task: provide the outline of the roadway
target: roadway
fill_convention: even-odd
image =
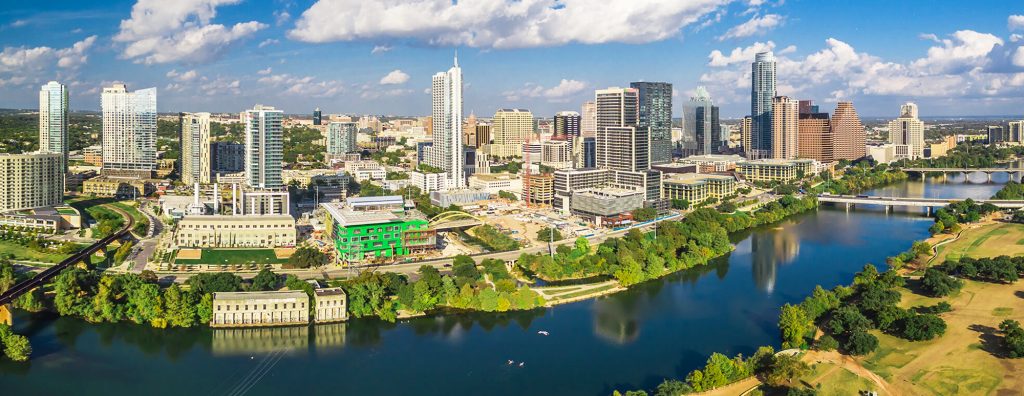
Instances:
[[[819,195],[818,201],[842,204],[868,204],[890,206],[926,207],[930,208],[939,207],[943,207],[956,202],[962,201],[965,199],[929,198],[915,198],[889,197],[858,195]],[[1024,200],[974,200],[978,203],[989,203],[1001,208],[1008,209],[1019,209],[1024,208]]]
[[[922,173],[931,172],[954,173],[964,173],[981,172],[986,173],[1007,172],[1011,173],[1016,172],[1024,172],[1024,168],[920,168],[912,167],[910,168],[902,168],[902,171],[907,172],[915,172]]]

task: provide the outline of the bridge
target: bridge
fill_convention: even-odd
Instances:
[[[927,208],[930,214],[932,208],[939,208],[944,207],[952,203],[963,201],[965,199],[929,198],[919,198],[887,197],[859,195],[857,196],[845,195],[818,195],[818,201],[839,204],[845,204],[847,209],[857,205],[865,204],[870,205],[883,205],[888,210],[895,206],[912,207],[922,207]],[[988,203],[1003,209],[1019,209],[1024,208],[1024,200],[990,200],[975,200],[978,204]]]
[[[57,264],[17,284],[0,294],[0,323],[11,324],[10,304],[20,296],[42,285],[51,280],[66,269],[80,262],[87,261],[95,253],[111,243],[128,235],[135,220],[128,214],[116,208],[112,208],[116,211],[120,212],[125,220],[125,225],[119,230],[79,251]]]
[[[993,173],[1007,173],[1011,180],[1017,181],[1020,179],[1012,175],[1015,173],[1024,173],[1024,168],[916,168],[913,167],[909,168],[903,168],[902,171],[909,173],[918,173],[922,175],[929,172],[942,173],[944,176],[949,173],[967,173],[980,172],[985,173],[990,181]]]
[[[429,227],[436,231],[449,231],[457,229],[463,229],[472,227],[482,225],[483,221],[478,217],[468,213],[459,211],[448,211],[438,214],[429,220]]]

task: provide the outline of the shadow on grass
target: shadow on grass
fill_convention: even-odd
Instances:
[[[1015,290],[1014,295],[1019,298],[1024,299],[1024,291],[1016,291]]]
[[[971,330],[979,333],[979,339],[981,342],[981,349],[989,353],[998,358],[1004,359],[1009,358],[1002,338],[999,334],[999,330],[993,327],[977,324],[973,324],[968,327]]]

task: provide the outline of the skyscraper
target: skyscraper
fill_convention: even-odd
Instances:
[[[1024,142],[1024,121],[1010,121],[1008,124],[1008,137],[1009,141],[1019,143]]]
[[[1006,128],[1000,125],[995,126],[987,126],[987,136],[989,144],[1002,143],[1007,141],[1006,132],[1005,134]]]
[[[650,168],[649,151],[649,129],[638,129],[639,113],[639,91],[634,88],[625,88],[613,87],[596,91],[597,119],[596,159],[598,167],[615,170],[632,171],[643,171]]]
[[[741,143],[744,153],[749,157],[750,157],[749,153],[751,149],[752,135],[751,129],[752,129],[752,116],[745,116],[742,120],[740,125],[741,137]]]
[[[771,117],[771,158],[778,159],[794,159],[798,157],[799,153],[799,103],[795,100],[786,96],[773,97]]]
[[[247,110],[240,115],[245,128],[245,173],[247,185],[253,188],[274,189],[283,187],[282,172],[283,151],[282,138],[282,132],[283,111],[267,106],[257,104],[253,109]]]
[[[103,123],[102,130],[103,173],[112,175],[150,177],[156,169],[157,92],[155,87],[128,92],[125,84],[117,83],[103,89],[101,96],[101,103]]]
[[[839,101],[833,115],[831,123],[833,143],[833,158],[836,160],[856,160],[866,156],[866,148],[864,128],[858,115],[852,103],[848,101]]]
[[[432,124],[433,130],[432,139],[433,143],[428,152],[427,164],[444,170],[449,180],[446,185],[451,189],[458,189],[466,187],[463,165],[464,156],[463,151],[462,88],[462,75],[456,56],[452,67],[446,72],[440,72],[435,74],[432,79]]]
[[[322,125],[322,113],[320,109],[321,108],[316,108],[313,113],[313,125]]]
[[[39,152],[61,153],[64,164],[63,169],[66,173],[68,157],[68,92],[64,85],[55,81],[51,81],[42,86],[39,95]]]
[[[555,114],[553,121],[553,135],[556,137],[561,137],[570,142],[581,135],[581,123],[582,119],[581,114],[573,111],[562,111]]]
[[[900,116],[894,120],[889,122],[889,141],[894,144],[908,146],[908,159],[917,159],[923,157],[924,135],[924,124],[918,117],[918,109],[916,104],[909,102],[901,106]]]
[[[684,133],[689,132],[696,142],[696,151],[698,155],[719,154],[722,145],[721,134],[721,126],[719,120],[719,108],[714,104],[704,86],[700,86],[696,90],[695,94],[683,108],[683,119]],[[652,140],[652,148],[654,144]]]
[[[751,126],[751,148],[748,152],[748,158],[769,158],[772,154],[773,133],[772,126],[772,101],[776,94],[776,62],[772,52],[762,52],[756,54],[752,67],[751,114],[752,121]]]
[[[523,145],[534,131],[534,118],[531,112],[525,109],[499,109],[492,118],[491,135],[492,142],[489,155],[501,158],[520,157],[523,152]]]
[[[632,82],[629,86],[638,90],[639,98],[639,112],[638,129],[649,129],[650,143],[650,164],[661,164],[671,162],[672,158],[671,136],[672,120],[672,84],[663,82]]]
[[[828,113],[817,112],[818,107],[808,100],[800,100],[799,105],[798,138],[798,157],[812,159],[822,162],[832,162],[834,157],[834,143],[833,132],[830,122]]]
[[[209,184],[213,173],[212,166],[212,155],[210,141],[210,113],[184,113],[179,113],[180,170],[181,174],[181,181],[185,184],[190,185],[197,183]]]
[[[327,143],[326,152],[331,155],[341,155],[358,151],[357,144],[357,125],[353,122],[331,122],[328,124]]]
[[[478,122],[476,126],[476,135],[475,147],[479,148],[485,145],[490,144],[491,138],[491,125]]]
[[[596,133],[597,127],[596,122],[596,103],[593,101],[585,101],[581,108],[581,119],[580,126],[581,136],[586,137],[596,137]]]

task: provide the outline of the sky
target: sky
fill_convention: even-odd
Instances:
[[[631,81],[664,81],[674,84],[673,112],[676,117],[697,86],[705,86],[726,118],[749,114],[750,63],[756,52],[773,49],[778,59],[778,94],[815,101],[830,112],[838,100],[850,100],[865,117],[895,117],[902,101],[918,102],[922,117],[947,116],[1021,115],[1024,95],[1024,1],[876,0],[840,1],[796,0],[207,0],[11,0],[0,11],[0,108],[38,108],[38,87],[53,79],[68,85],[72,110],[99,110],[101,87],[124,81],[130,90],[157,87],[159,111],[239,112],[260,102],[293,113],[310,113],[316,106],[330,114],[429,115],[431,75],[449,69],[457,52],[464,79],[464,110],[489,118],[497,108],[519,107],[546,118],[561,110],[576,110],[600,88],[628,85]]]

